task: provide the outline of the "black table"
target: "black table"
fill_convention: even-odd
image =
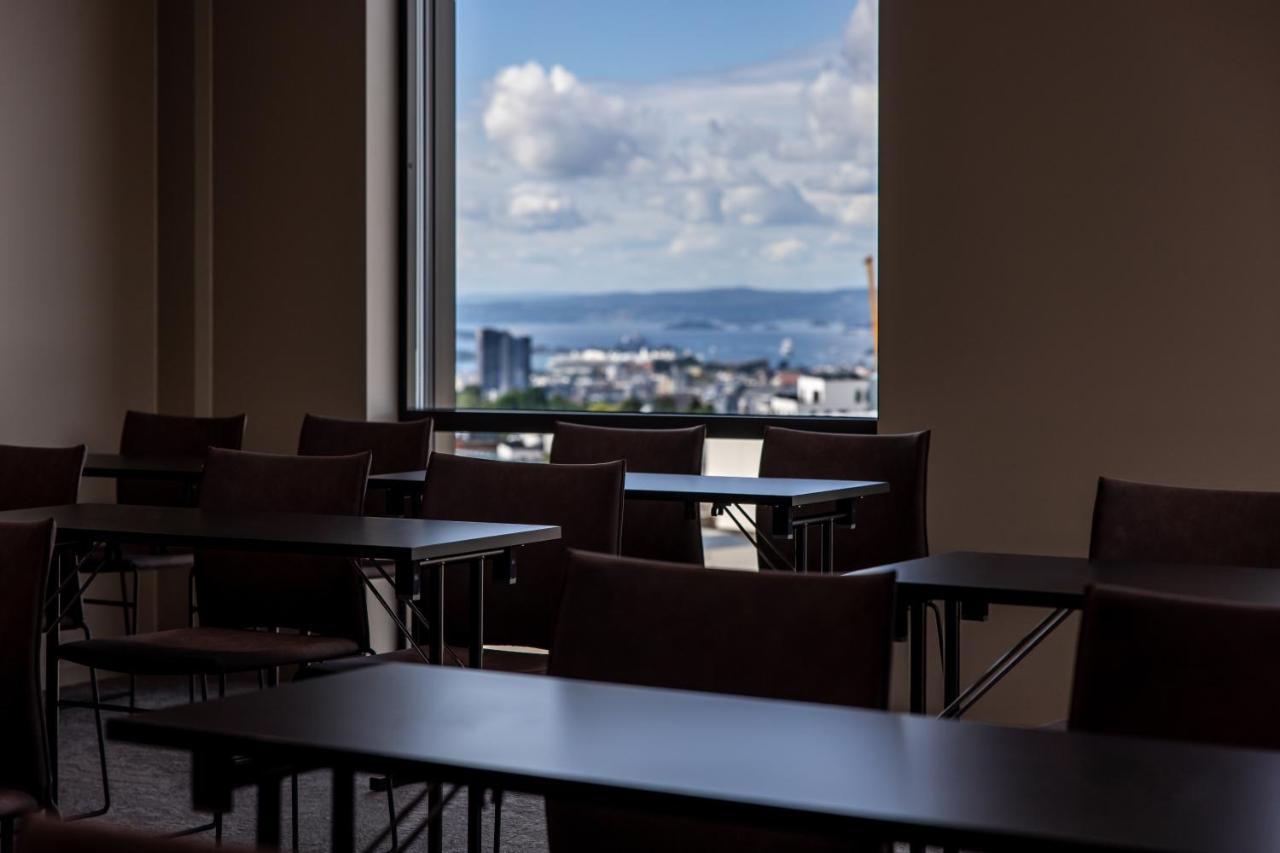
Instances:
[[[421,666],[389,665],[269,691],[109,721],[113,739],[191,751],[197,809],[227,810],[237,785],[259,785],[258,838],[265,846],[279,842],[280,778],[238,778],[229,755],[248,755],[256,766],[330,767],[334,774],[332,850],[351,851],[354,843],[354,772],[409,773],[463,785],[633,805],[786,828],[796,826],[839,834],[862,832],[888,839],[992,851],[1055,850],[1119,850],[1188,853],[1280,849],[1280,818],[1274,804],[1280,789],[1280,753],[1070,733],[1016,729],[828,706]]]
[[[460,562],[469,566],[472,666],[483,664],[483,573],[486,562],[491,564],[496,581],[510,583],[517,577],[516,547],[560,538],[560,528],[552,526],[350,516],[214,512],[195,509],[95,504],[79,504],[0,512],[0,521],[27,521],[54,518],[58,544],[105,543],[131,543],[394,560],[396,597],[413,607],[413,601],[425,598],[427,604],[428,658],[435,663],[443,661],[444,563]],[[59,587],[49,599],[46,644],[46,716],[51,755],[57,756],[59,675],[58,666],[58,626],[63,612]],[[387,606],[390,617],[405,631],[396,614]],[[92,574],[79,591],[92,582]]]
[[[946,627],[944,633],[944,716],[959,716],[965,712],[1083,604],[1085,589],[1092,584],[1111,584],[1159,592],[1280,606],[1280,571],[1269,569],[1149,563],[1101,562],[1079,558],[967,552],[955,552],[885,566],[897,573],[897,598],[908,610],[911,647],[911,710],[923,714],[926,704],[925,605],[932,601],[944,601]],[[1051,608],[1051,613],[969,686],[960,691],[959,654],[959,623],[962,613],[982,614],[990,604]]]
[[[819,570],[828,573],[834,568],[834,532],[836,525],[854,526],[856,500],[869,496],[887,493],[890,486],[884,482],[793,478],[739,477],[628,472],[624,478],[626,499],[663,501],[683,503],[695,514],[699,503],[711,504],[713,515],[726,514],[750,542],[776,567],[808,571],[808,538],[811,527],[822,543]],[[370,476],[370,487],[384,488],[401,497],[420,498],[425,482],[426,471],[410,471]],[[793,563],[778,552],[742,507],[747,506],[770,506],[774,510],[771,534],[794,540]],[[831,510],[804,514],[803,509],[832,504]],[[748,531],[747,525],[755,529],[756,537]]]

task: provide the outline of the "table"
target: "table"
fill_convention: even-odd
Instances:
[[[625,495],[628,499],[681,502],[694,514],[699,503],[710,503],[713,515],[726,515],[775,568],[808,571],[808,535],[818,535],[821,542],[819,571],[828,573],[834,570],[834,531],[836,525],[854,526],[857,499],[890,491],[885,482],[792,478],[738,477],[630,472],[625,477]],[[185,482],[194,491],[202,475],[204,460],[188,458],[154,458],[95,453],[88,455],[82,474],[87,477],[164,479]],[[369,488],[387,491],[388,506],[400,506],[406,498],[419,507],[426,477],[425,469],[369,475]],[[763,506],[774,509],[771,535],[794,540],[794,554],[790,561],[763,535],[743,506]],[[822,504],[836,504],[832,512],[805,515],[798,511]],[[756,531],[754,538],[748,530],[748,525]]]
[[[495,581],[513,583],[517,574],[516,548],[561,537],[557,526],[505,524],[354,516],[213,512],[196,509],[102,504],[78,504],[0,512],[0,521],[33,521],[52,517],[57,525],[57,543],[133,543],[391,560],[395,563],[394,587],[397,598],[410,604],[423,596],[427,599],[428,656],[434,663],[443,660],[444,563],[465,561],[469,568],[472,624],[471,651],[474,666],[483,663],[483,572],[486,561],[491,563]],[[48,601],[49,620],[45,646],[46,696],[46,723],[51,755],[57,756],[59,675],[57,627],[62,611],[59,587]],[[391,618],[404,630],[396,614],[387,606]],[[56,765],[54,761],[54,794],[56,798]]]
[[[886,482],[791,478],[743,477],[629,472],[625,475],[624,491],[626,499],[683,502],[693,514],[700,503],[710,503],[713,515],[726,514],[750,542],[776,567],[808,571],[807,537],[812,526],[822,542],[819,571],[830,573],[834,567],[834,530],[836,525],[854,526],[857,500],[868,496],[887,493],[890,486]],[[369,486],[389,489],[399,496],[420,499],[427,471],[407,471],[370,476]],[[774,512],[771,534],[794,540],[794,561],[789,564],[743,509],[744,505],[773,507]],[[805,515],[798,511],[821,504],[834,504],[834,511]],[[756,530],[755,538],[747,529],[747,524]]]
[[[259,786],[258,842],[268,846],[279,842],[279,778],[238,778],[228,755],[247,755],[261,768],[276,763],[334,770],[332,850],[354,850],[354,772],[415,773],[451,783],[647,807],[784,828],[798,825],[834,833],[865,832],[888,839],[992,851],[1140,850],[1185,853],[1280,849],[1280,753],[1117,737],[1008,728],[831,706],[412,665],[387,665],[268,691],[109,721],[109,736],[119,740],[191,751],[196,808],[229,810],[235,786]]]
[[[1082,558],[967,552],[954,552],[884,566],[896,572],[898,602],[907,608],[910,626],[911,710],[923,714],[926,705],[925,604],[931,601],[945,602],[944,676],[944,716],[962,715],[1083,604],[1085,589],[1092,584],[1111,584],[1159,592],[1280,606],[1280,572],[1274,569],[1129,562],[1099,562]],[[962,692],[959,686],[959,623],[962,612],[981,613],[991,604],[1051,608],[1051,613]]]

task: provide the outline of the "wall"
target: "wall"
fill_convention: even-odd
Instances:
[[[929,523],[934,551],[963,548],[1083,555],[1096,477],[1100,474],[1198,486],[1280,489],[1280,396],[1272,392],[1280,357],[1280,108],[1280,6],[1267,2],[1063,2],[895,0],[882,8],[882,430],[934,429]],[[979,706],[979,717],[1029,723],[1063,716],[1075,633],[1072,624]],[[965,626],[966,678],[1042,613],[999,610],[989,624]]]

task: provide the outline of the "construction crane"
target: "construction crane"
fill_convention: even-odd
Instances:
[[[864,260],[868,282],[867,290],[873,338],[873,350],[878,362],[878,296],[873,255],[867,255]]]

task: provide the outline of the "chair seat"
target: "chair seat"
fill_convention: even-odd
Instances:
[[[222,674],[330,659],[359,653],[360,648],[352,639],[206,627],[194,627],[169,630],[131,636],[95,639],[62,645],[58,650],[62,659],[97,669],[140,675]]]
[[[0,818],[11,819],[30,814],[42,810],[36,799],[25,792],[14,789],[0,788]]]
[[[394,662],[413,663],[425,663],[414,649],[404,649],[387,653],[330,660],[309,665],[305,671],[307,677],[336,674],[360,668]],[[484,668],[492,671],[527,674],[546,674],[548,655],[541,653],[486,648],[484,656]],[[466,647],[449,646],[453,654],[446,654],[446,662],[451,665],[460,663],[465,666],[470,666],[469,652]]]

